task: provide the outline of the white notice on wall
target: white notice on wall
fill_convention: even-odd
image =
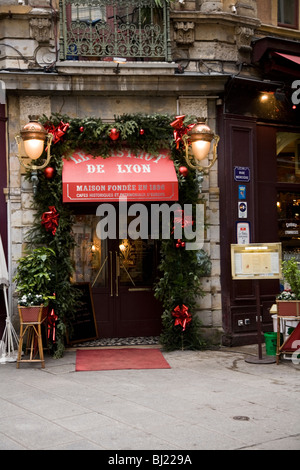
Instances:
[[[249,244],[250,242],[250,226],[249,222],[238,222],[237,225],[237,243],[243,245]]]
[[[247,202],[243,202],[239,201],[238,204],[238,218],[247,218]]]

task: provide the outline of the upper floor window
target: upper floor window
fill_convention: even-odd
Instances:
[[[156,60],[171,61],[169,18],[169,8],[167,2],[161,2],[160,6],[156,0],[60,0],[60,60],[110,60],[114,57],[119,57],[129,60]]]
[[[78,20],[83,22],[90,23],[98,21],[104,20],[106,16],[106,11],[104,6],[98,5],[100,6],[86,5],[80,5],[78,3],[74,4],[71,4],[71,20],[74,21]]]
[[[278,25],[281,26],[289,28],[298,29],[298,8],[299,0],[278,0]]]

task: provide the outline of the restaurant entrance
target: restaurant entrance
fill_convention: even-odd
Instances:
[[[77,213],[73,228],[76,244],[73,255],[75,271],[73,281],[77,283],[90,283],[92,294],[99,338],[112,337],[145,336],[152,336],[159,335],[161,331],[161,322],[162,308],[159,302],[154,297],[153,285],[158,276],[159,250],[159,241],[148,238],[143,238],[134,239],[129,237],[119,238],[119,226],[117,221],[115,238],[101,237],[100,216],[84,213]],[[116,203],[115,208],[118,221],[118,207]],[[128,216],[127,224],[131,222]]]

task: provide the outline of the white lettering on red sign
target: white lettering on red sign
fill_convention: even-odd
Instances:
[[[72,160],[76,163],[74,164],[82,163],[82,162],[90,160],[89,156],[87,156],[84,152],[80,151],[77,151],[79,152],[73,154],[70,158]],[[76,157],[78,158],[75,158]]]
[[[111,152],[110,157],[116,157],[123,158],[121,157],[138,159],[142,160],[151,161],[154,163],[158,163],[160,159],[164,159],[167,158],[167,155],[163,153],[159,153],[158,155],[154,155],[149,153],[143,152],[143,151],[137,154],[135,154],[129,150],[116,150]],[[89,155],[86,154],[82,151],[74,152],[70,158],[75,164],[79,164],[88,161],[92,159]]]
[[[133,164],[117,164],[118,172],[119,173],[151,173],[151,168],[149,164],[144,164],[140,165],[138,164],[131,165]]]
[[[88,164],[87,167],[87,173],[105,173],[104,166],[103,164],[99,164],[95,165],[91,164]]]

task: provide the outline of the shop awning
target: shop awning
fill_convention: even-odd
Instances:
[[[122,197],[127,197],[127,201],[178,201],[178,182],[176,172],[168,150],[162,150],[155,155],[145,152],[135,153],[128,149],[113,151],[108,158],[94,157],[81,150],[74,151],[68,159],[64,159],[62,177],[64,202],[91,202],[118,201]]]
[[[298,56],[287,54],[282,53],[278,52],[273,53],[278,56],[280,56],[286,59],[299,65],[300,65],[300,56]]]
[[[252,42],[252,63],[256,66],[261,67],[266,83],[268,78],[269,79],[287,83],[287,80],[293,80],[294,77],[299,79],[300,51],[300,45],[299,41],[290,40],[266,36],[266,37],[257,39]]]

